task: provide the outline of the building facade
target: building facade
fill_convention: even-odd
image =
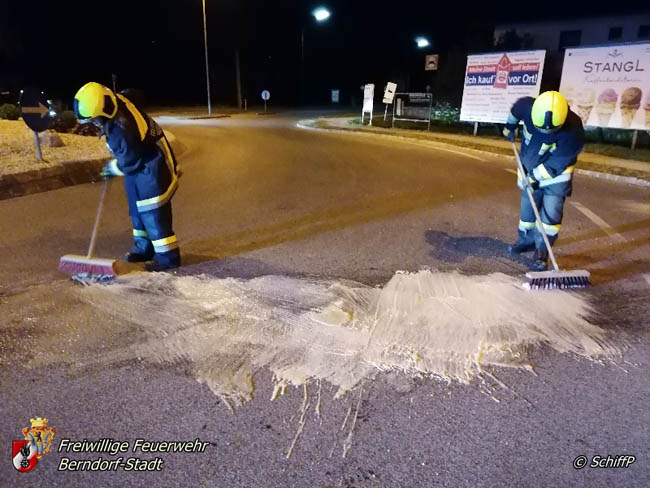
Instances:
[[[525,48],[546,50],[546,57],[542,90],[557,89],[559,85],[565,49],[571,47],[633,42],[650,41],[650,12],[634,15],[582,18],[569,20],[547,21],[532,23],[520,23],[502,24],[495,26],[494,36],[495,44],[508,32],[514,31],[518,36],[526,40]]]

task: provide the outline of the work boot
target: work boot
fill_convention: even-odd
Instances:
[[[536,271],[546,271],[548,268],[548,263],[547,263],[549,255],[547,249],[536,249],[533,258],[534,262],[531,266],[531,270]]]
[[[535,247],[534,242],[530,243],[522,243],[518,240],[516,243],[508,246],[508,253],[511,255],[517,255],[526,252],[532,251]]]
[[[156,272],[177,268],[181,265],[181,259],[179,250],[175,249],[164,253],[159,253],[155,254],[153,263],[148,263],[144,266],[147,271]]]
[[[145,264],[145,269],[150,272],[158,272],[165,271],[170,269],[174,269],[179,267],[179,265],[174,263],[174,264],[161,263],[155,262],[151,262],[153,263],[149,263]]]
[[[127,262],[134,263],[138,263],[142,262],[151,261],[153,257],[149,257],[139,253],[131,252],[127,252],[125,255],[125,259]]]

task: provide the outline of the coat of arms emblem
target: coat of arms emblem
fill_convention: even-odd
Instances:
[[[44,454],[51,452],[51,447],[56,429],[48,426],[48,418],[44,418],[39,417],[30,419],[31,427],[25,427],[23,430],[24,440],[17,441],[13,441],[13,462],[14,466],[18,471],[25,472],[31,471]]]

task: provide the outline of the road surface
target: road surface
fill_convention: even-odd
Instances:
[[[61,458],[96,459],[97,455],[46,453],[32,474],[17,473],[6,458],[0,465],[0,486],[32,486],[37,479],[51,486],[344,486],[348,487],[459,486],[647,486],[650,482],[650,408],[650,335],[648,331],[650,275],[650,207],[647,189],[578,175],[557,249],[562,268],[590,268],[596,285],[587,293],[600,312],[595,324],[607,330],[623,356],[600,364],[573,354],[561,354],[541,345],[528,352],[536,370],[494,368],[490,395],[478,380],[468,385],[397,373],[383,373],[337,400],[335,386],[322,381],[319,417],[313,409],[317,386],[291,387],[273,402],[273,377],[268,370],[256,374],[254,399],[233,412],[181,363],[164,365],[110,354],[141,338],[142,331],[79,298],[79,287],[55,271],[60,255],[83,252],[95,214],[100,187],[87,184],[0,202],[1,304],[0,359],[2,363],[0,429],[6,450],[34,415],[47,417],[56,429],[55,452],[61,439],[190,441],[197,438],[211,443],[203,453],[160,453],[165,468],[159,472],[57,472]],[[213,120],[163,120],[176,137],[184,173],[174,204],[175,230],[181,243],[184,267],[177,274],[248,279],[268,275],[352,280],[374,286],[384,284],[399,270],[458,270],[466,274],[504,273],[522,275],[526,262],[509,258],[504,247],[515,237],[519,197],[510,159],[444,146],[426,146],[364,136],[297,129],[296,122],[312,113],[261,117],[243,116]],[[130,246],[130,224],[123,190],[116,180],[110,190],[96,253],[102,256],[121,256]],[[634,455],[637,460],[627,468],[573,468],[575,457]],[[311,401],[302,430],[299,422],[305,393]],[[292,457],[285,457],[298,431]]]

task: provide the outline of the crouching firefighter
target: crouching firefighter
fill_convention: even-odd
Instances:
[[[518,187],[523,190],[523,178],[528,178],[533,190],[533,197],[541,217],[543,228],[537,229],[535,216],[527,192],[522,192],[520,217],[517,242],[509,247],[509,253],[516,254],[534,250],[534,261],[532,268],[537,271],[547,270],[548,253],[541,232],[546,234],[551,245],[556,241],[562,224],[563,208],[566,197],[572,194],[572,178],[577,158],[584,145],[584,132],[581,119],[569,109],[566,99],[558,91],[547,91],[535,98],[525,97],[516,101],[512,107],[503,134],[509,141],[515,141],[515,130],[520,121],[523,122],[523,134],[520,152],[521,161],[527,174],[523,175],[518,171]]]
[[[180,254],[177,238],[172,229],[172,212],[171,199],[178,186],[179,171],[171,148],[160,126],[122,94],[116,94],[108,88],[98,83],[91,82],[83,86],[75,95],[74,110],[76,117],[82,122],[91,122],[101,128],[100,137],[105,135],[107,145],[114,158],[106,164],[102,172],[104,179],[123,175],[133,229],[134,243],[133,250],[125,255],[127,262],[139,262],[154,261],[145,265],[147,271],[161,271],[180,266]]]

